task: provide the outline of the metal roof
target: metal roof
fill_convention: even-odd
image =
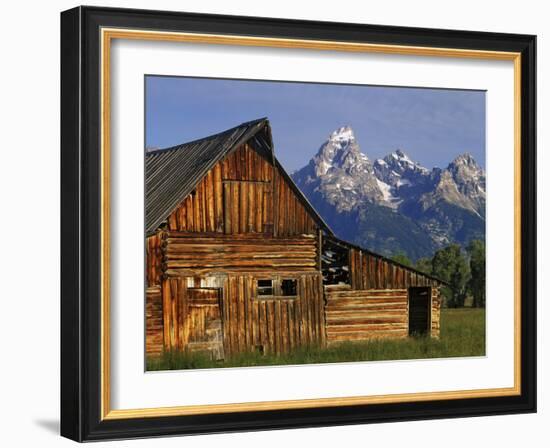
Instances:
[[[145,212],[146,234],[154,233],[186,196],[190,194],[207,172],[234,149],[247,142],[258,152],[268,156],[281,171],[297,195],[302,201],[309,212],[322,229],[331,234],[333,233],[274,157],[270,125],[266,117],[243,123],[226,131],[197,140],[172,147],[148,152],[145,156]]]

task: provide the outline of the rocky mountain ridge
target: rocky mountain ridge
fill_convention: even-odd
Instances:
[[[439,248],[453,241],[465,245],[473,238],[485,239],[486,174],[469,153],[460,154],[443,169],[437,167],[429,169],[412,160],[402,149],[398,149],[384,157],[373,162],[361,151],[351,126],[344,126],[332,132],[306,166],[292,174],[293,179],[331,227],[342,238],[389,255],[403,251],[413,259],[429,255]]]

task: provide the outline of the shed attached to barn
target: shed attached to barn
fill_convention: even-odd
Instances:
[[[264,353],[282,353],[304,345],[324,345],[353,340],[387,337],[406,337],[412,334],[427,334],[438,338],[440,306],[439,280],[364,249],[338,239],[290,178],[275,157],[268,119],[261,119],[245,123],[221,133],[174,147],[146,153],[146,352],[154,355],[165,350],[192,350],[209,351],[215,359],[221,359],[242,351],[258,351]]]

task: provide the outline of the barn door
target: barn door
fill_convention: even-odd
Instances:
[[[430,322],[431,288],[427,287],[413,287],[408,289],[409,303],[409,335],[424,335],[428,333]]]
[[[220,308],[221,292],[221,288],[214,288],[198,287],[196,288],[187,288],[187,315],[184,319],[184,332],[187,336],[187,349],[191,351],[198,351],[211,352],[213,359],[219,360],[224,358],[223,343],[223,333]]]

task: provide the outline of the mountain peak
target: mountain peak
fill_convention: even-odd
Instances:
[[[469,152],[465,152],[465,153],[459,155],[449,164],[452,165],[464,165],[479,168],[479,167],[473,156]]]
[[[400,158],[407,158],[408,160],[408,156],[400,149],[398,149],[395,151],[395,155],[396,155]]]
[[[429,170],[423,167],[419,163],[415,162],[401,149],[396,149],[395,151],[387,155],[382,159],[375,160],[374,169],[377,176],[386,183],[395,188],[399,188],[403,186],[408,186],[423,181],[425,177],[429,175]]]
[[[412,161],[412,160],[404,151],[400,149],[396,149],[396,150],[385,157],[385,161],[389,163],[393,163],[397,162],[401,166],[405,165],[409,165],[414,166],[418,165],[417,163]]]
[[[344,126],[337,129],[330,134],[328,139],[321,145],[318,152],[311,162],[314,166],[317,175],[325,175],[329,170],[334,169],[363,170],[368,168],[364,165],[370,163],[367,156],[361,152],[353,131],[350,126]]]
[[[293,174],[293,178],[300,188],[307,194],[321,194],[340,211],[346,210],[350,211],[366,200],[373,202],[384,201],[384,193],[378,184],[374,175],[372,164],[366,155],[362,153],[351,126],[342,126],[331,133],[328,138],[320,147],[317,153],[306,166]]]
[[[329,141],[340,141],[338,142],[347,141],[355,141],[355,137],[353,129],[349,125],[345,125],[335,130],[331,133],[329,137]]]

